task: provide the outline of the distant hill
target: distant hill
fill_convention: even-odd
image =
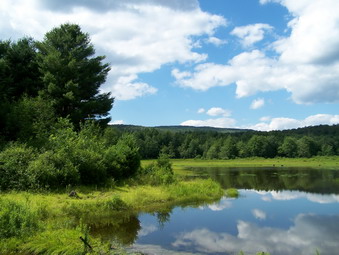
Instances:
[[[206,127],[182,126],[178,125],[174,126],[161,126],[149,127],[134,125],[117,124],[111,126],[123,131],[136,131],[144,129],[154,129],[162,131],[179,132],[213,132],[229,134],[230,133],[238,133],[251,132],[260,134],[267,133],[275,135],[279,134],[288,135],[322,135],[339,136],[339,125],[325,125],[311,126],[293,129],[276,131],[257,131],[249,129],[226,128]]]
[[[247,129],[227,128],[204,127],[184,126],[176,125],[178,126],[163,126],[147,127],[135,125],[130,125],[118,124],[116,125],[112,125],[112,127],[114,127],[122,131],[136,131],[144,129],[149,129],[147,128],[154,129],[163,131],[178,132],[209,132],[228,133],[235,133],[252,131],[254,130]]]

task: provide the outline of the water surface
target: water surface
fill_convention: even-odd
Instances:
[[[273,255],[316,254],[317,250],[322,254],[330,255],[338,254],[339,248],[339,171],[328,170],[273,168],[200,168],[193,171],[201,176],[211,177],[219,182],[225,187],[237,187],[240,191],[240,197],[236,199],[224,198],[215,203],[196,207],[183,207],[165,208],[161,211],[150,214],[142,214],[126,217],[117,225],[108,227],[111,231],[107,238],[117,239],[134,249],[150,254],[237,254],[240,250],[247,254],[254,254],[259,251],[269,252]]]

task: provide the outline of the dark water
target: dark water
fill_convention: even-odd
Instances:
[[[272,168],[200,168],[193,171],[199,175],[210,177],[220,182],[225,188],[235,187],[240,190],[240,197],[236,199],[224,198],[212,204],[193,207],[180,207],[166,208],[152,214],[128,215],[121,216],[118,223],[107,224],[96,229],[97,233],[109,239],[115,239],[128,245],[131,250],[136,250],[151,254],[238,254],[241,250],[246,254],[254,254],[259,251],[269,252],[274,255],[316,254],[317,251],[325,255],[339,254],[339,171],[328,170]]]

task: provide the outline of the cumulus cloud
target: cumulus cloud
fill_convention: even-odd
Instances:
[[[124,124],[124,121],[122,120],[114,120],[110,122],[109,125],[119,125]]]
[[[191,126],[204,127],[208,126],[211,127],[224,128],[233,127],[236,123],[235,119],[231,118],[229,118],[231,115],[231,111],[229,110],[218,107],[213,107],[205,111],[205,108],[201,108],[196,112],[200,114],[206,113],[206,115],[214,117],[220,117],[218,118],[202,120],[188,120],[181,123],[180,125],[187,126]]]
[[[241,43],[244,47],[248,47],[264,39],[264,33],[273,29],[273,27],[267,24],[257,23],[259,24],[254,24],[245,26],[237,27],[232,30],[231,34],[238,37],[239,38]]]
[[[303,104],[328,102],[332,103],[339,102],[339,56],[339,12],[339,1],[335,0],[320,1],[316,0],[299,1],[291,0],[261,0],[262,5],[271,2],[276,2],[286,7],[292,17],[288,24],[290,31],[289,35],[281,38],[272,43],[271,47],[277,55],[273,58],[267,55],[264,51],[256,49],[241,53],[223,65],[211,63],[205,63],[197,65],[192,73],[176,81],[182,86],[200,90],[206,90],[212,87],[225,86],[236,83],[236,97],[244,97],[257,93],[284,89],[291,93],[292,100],[297,103]],[[260,33],[257,37],[246,34],[246,30],[256,31],[248,27],[232,32],[244,39],[248,39],[247,45],[260,39],[265,35]],[[257,31],[265,31],[262,25],[257,27]]]
[[[270,118],[272,119],[266,118],[260,120],[264,121],[259,123],[250,126],[246,128],[263,131],[279,130],[290,129],[308,126],[313,126],[323,124],[333,125],[339,123],[339,115],[323,114],[317,114],[308,117],[302,120],[297,120],[297,119],[281,117],[277,118]]]
[[[199,110],[196,112],[200,114],[205,113],[206,110],[203,108],[199,108],[201,109],[197,109]]]
[[[250,254],[260,251],[264,251],[273,254],[281,255],[290,254],[302,254],[300,255],[313,254],[318,249],[321,254],[337,254],[337,241],[339,237],[339,226],[337,223],[339,219],[339,215],[327,216],[320,216],[316,215],[300,214],[294,220],[294,225],[287,229],[282,229],[266,227],[261,227],[255,224],[239,220],[237,224],[238,233],[237,237],[227,233],[219,233],[211,231],[207,229],[198,229],[188,232],[182,233],[172,245],[177,248],[184,248],[209,254],[214,253],[228,253],[232,254],[241,251]]]
[[[180,125],[187,126],[206,127],[210,127],[225,128],[234,127],[236,120],[235,120],[231,118],[215,118],[217,119],[198,120],[188,120],[181,123]]]
[[[229,111],[229,110],[218,107],[214,107],[210,108],[207,112],[206,111],[207,115],[212,116],[222,116],[227,117],[231,116],[231,111]]]
[[[103,92],[111,92],[114,97],[119,100],[129,100],[137,98],[142,96],[155,94],[157,91],[157,89],[147,84],[142,82],[138,82],[137,79],[138,77],[135,75],[131,75],[127,76],[122,76],[113,82],[108,84],[114,84],[110,86],[109,85],[105,85],[102,89]]]
[[[262,98],[260,98],[253,100],[253,101],[250,106],[250,109],[258,109],[264,106],[265,102],[266,101]]]
[[[124,80],[131,80],[131,77],[137,77],[139,73],[152,72],[158,69],[163,65],[169,63],[198,63],[206,59],[208,55],[193,51],[199,36],[207,36],[212,38],[216,29],[221,26],[226,26],[225,18],[202,11],[197,0],[182,1],[178,0],[169,1],[163,0],[124,0],[110,1],[100,0],[92,1],[88,0],[62,1],[53,0],[49,1],[39,0],[26,1],[22,0],[2,0],[0,6],[2,18],[0,25],[2,36],[13,39],[29,35],[40,41],[46,32],[63,23],[69,22],[79,24],[85,32],[89,33],[98,53],[106,55],[106,59],[111,65],[110,77],[103,87],[104,91],[110,91],[117,99],[128,100],[146,94],[154,94],[156,90],[144,82],[120,82]]]
[[[226,44],[227,42],[227,40],[223,40],[213,36],[209,37],[206,41],[208,43],[210,43],[216,46],[220,46]]]

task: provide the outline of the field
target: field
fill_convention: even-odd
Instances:
[[[182,175],[191,174],[186,169],[194,167],[269,167],[273,166],[278,167],[307,167],[314,168],[335,169],[339,169],[339,156],[330,156],[332,157],[318,156],[320,157],[304,158],[274,158],[270,159],[262,158],[246,158],[226,160],[214,160],[192,159],[175,159],[171,160],[173,167],[174,171],[178,174]],[[147,164],[152,161],[146,160],[141,163],[146,166]]]

